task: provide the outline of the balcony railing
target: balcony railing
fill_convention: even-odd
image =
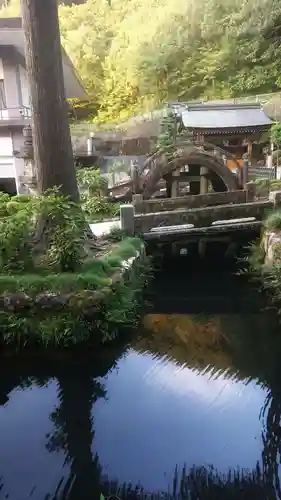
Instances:
[[[31,118],[31,111],[29,107],[23,106],[19,106],[17,107],[0,109],[0,121],[20,121]]]

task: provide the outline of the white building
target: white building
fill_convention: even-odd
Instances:
[[[1,18],[0,21],[0,191],[6,191],[12,194],[18,192],[19,184],[18,180],[24,173],[24,163],[23,159],[14,157],[13,151],[20,151],[23,145],[23,128],[31,122],[30,101],[25,64],[24,39],[24,35],[20,18]],[[63,49],[62,50],[66,98],[77,98],[84,99],[87,97],[85,92],[73,65],[69,58]]]

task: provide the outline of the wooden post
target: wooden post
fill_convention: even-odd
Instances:
[[[140,192],[140,183],[139,166],[137,162],[135,161],[131,161],[131,170],[132,188],[132,193],[135,194],[139,194]]]
[[[179,183],[180,173],[180,169],[176,169],[176,170],[172,172],[172,181],[171,196],[172,198],[180,196],[179,195]]]
[[[244,189],[248,181],[248,175],[249,161],[247,157],[245,156],[243,159],[242,177],[242,181],[243,187]]]
[[[208,168],[204,167],[201,167],[200,170],[200,194],[207,194],[208,192],[208,178],[207,180],[206,175],[208,172]]]
[[[166,177],[166,194],[167,198],[171,198],[172,194],[172,175],[170,174],[169,173]]]
[[[200,194],[200,181],[190,181],[189,186],[190,184],[190,194],[195,195]],[[199,179],[200,170],[200,166],[198,165],[190,165],[189,167],[189,171],[190,175],[196,177],[197,175]]]
[[[251,165],[252,163],[252,147],[253,143],[252,138],[249,137],[247,143],[247,150],[248,160],[248,164]]]

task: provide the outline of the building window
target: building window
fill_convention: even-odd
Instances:
[[[5,109],[7,108],[6,97],[5,92],[4,79],[0,79],[0,109]]]

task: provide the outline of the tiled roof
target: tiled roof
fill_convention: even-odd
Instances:
[[[177,112],[180,112],[182,118],[183,124],[186,128],[197,129],[220,129],[224,128],[229,129],[246,129],[259,127],[260,128],[270,127],[273,123],[265,113],[260,104],[202,104],[186,105],[178,103],[177,108]]]

